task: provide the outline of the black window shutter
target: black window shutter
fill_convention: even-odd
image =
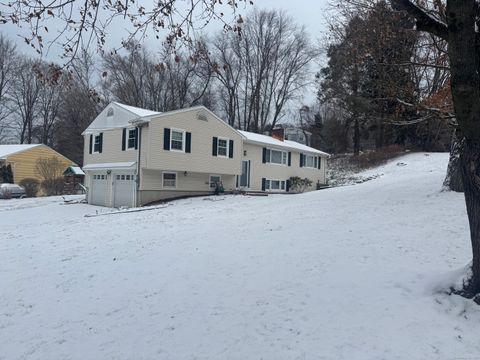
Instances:
[[[289,192],[290,186],[290,180],[286,180],[286,192]]]
[[[288,152],[288,166],[291,166],[291,152]]]
[[[187,153],[191,153],[191,134],[190,132],[186,132],[186,139],[185,152]]]
[[[126,147],[126,128],[123,128],[122,135],[122,151],[125,151]]]
[[[251,164],[251,160],[248,160],[248,164],[247,179],[247,187],[250,188],[250,174]]]
[[[138,144],[139,138],[138,140],[139,133],[139,129],[137,128],[135,128],[135,147],[136,151],[138,148]]]
[[[102,153],[103,149],[103,133],[100,133],[99,135],[100,139],[99,152],[100,153]]]
[[[164,128],[164,150],[170,151],[170,128]]]
[[[89,154],[92,154],[93,138],[93,135],[91,134],[90,133],[89,144]]]
[[[262,163],[266,163],[266,155],[267,149],[265,148],[263,148],[262,157]]]
[[[233,158],[234,150],[234,142],[233,140],[229,140],[229,158]]]
[[[300,167],[303,167],[304,163],[304,155],[302,154],[300,154]]]
[[[212,154],[213,156],[217,156],[217,149],[218,139],[217,137],[213,137],[212,144]]]
[[[266,178],[262,178],[262,191],[265,191],[266,185]]]
[[[318,169],[321,169],[321,162],[322,158],[320,155],[318,158]]]

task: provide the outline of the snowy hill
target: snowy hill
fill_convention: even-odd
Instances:
[[[440,285],[468,263],[471,257],[463,195],[440,191],[448,159],[448,154],[409,154],[369,173],[382,175],[366,183],[304,194],[262,197],[229,196],[220,201],[206,201],[200,198],[177,201],[165,208],[142,212],[85,218],[84,215],[109,210],[87,205],[62,205],[59,198],[0,201],[0,359],[368,359],[473,359],[479,356],[478,329],[480,310],[469,301],[437,292]]]

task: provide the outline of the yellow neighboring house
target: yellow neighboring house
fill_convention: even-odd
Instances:
[[[65,169],[72,165],[76,165],[76,164],[64,156],[44,144],[16,144],[12,145],[0,145],[0,166],[10,164],[12,169],[14,181],[17,184],[25,178],[34,178],[41,182],[43,180],[36,170],[37,161],[42,158],[48,158],[55,157],[60,161],[65,164]]]

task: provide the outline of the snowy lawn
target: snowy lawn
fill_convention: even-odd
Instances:
[[[383,175],[366,183],[298,195],[259,197],[230,196],[221,201],[208,201],[198,198],[178,201],[167,207],[150,211],[84,218],[85,215],[109,210],[84,204],[62,205],[62,198],[0,201],[0,359],[391,359],[479,359],[480,309],[470,301],[438,292],[439,285],[468,263],[471,257],[463,194],[440,192],[448,159],[448,154],[410,154],[369,172]]]

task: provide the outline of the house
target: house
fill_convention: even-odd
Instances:
[[[270,137],[252,138],[248,133],[235,130],[208,109],[201,106],[161,113],[112,102],[96,118],[83,133],[85,139],[84,156],[85,185],[88,189],[87,201],[92,204],[113,207],[142,205],[156,201],[184,196],[211,194],[220,181],[227,192],[242,189],[253,191],[270,191],[287,192],[287,177],[308,175],[314,180],[325,184],[325,158],[327,154],[294,142],[278,140],[268,143]],[[290,160],[290,165],[282,161],[277,165],[278,151],[283,151]],[[309,156],[317,159],[315,172]],[[305,161],[306,167],[300,161],[301,157]],[[278,188],[276,180],[280,181]]]
[[[43,179],[38,172],[36,167],[38,160],[50,158],[54,157],[66,168],[74,163],[70,160],[44,144],[18,144],[13,145],[0,145],[0,167],[10,165],[12,170],[14,183],[19,184],[23,179],[32,178],[41,182]]]
[[[141,205],[162,199],[211,193],[217,181],[221,180],[225,189],[229,191],[234,190],[236,177],[241,171],[242,137],[239,133],[203,106],[162,113],[137,108],[113,102],[104,109],[84,132],[85,140],[83,169],[86,174],[86,185],[88,189],[88,202],[92,204],[115,207]]]
[[[243,147],[242,174],[239,178],[238,187],[253,190],[257,190],[275,192],[291,192],[289,178],[294,177],[307,178],[313,182],[305,191],[316,190],[317,184],[326,185],[326,160],[329,155],[323,152],[291,140],[285,140],[282,127],[273,131],[271,136],[243,131],[239,131],[244,137]]]

